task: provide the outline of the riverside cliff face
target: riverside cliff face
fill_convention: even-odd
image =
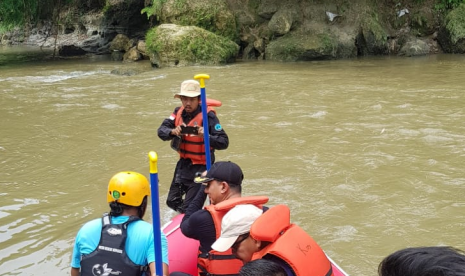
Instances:
[[[234,58],[249,59],[263,59],[279,61],[301,61],[348,58],[371,55],[399,55],[412,56],[439,53],[465,53],[465,4],[447,13],[437,11],[434,7],[437,1],[385,1],[363,0],[350,1],[268,0],[181,0],[169,0],[157,2],[153,7],[139,0],[114,0],[102,11],[89,11],[80,16],[75,16],[72,8],[62,13],[63,23],[57,28],[48,23],[36,26],[21,41],[19,33],[2,36],[2,44],[19,42],[52,47],[70,45],[81,49],[86,53],[94,53],[103,54],[110,53],[110,44],[118,33],[128,37],[134,47],[138,40],[147,40],[147,51],[144,55],[155,58],[162,56],[172,56],[176,62],[170,61],[170,65],[187,65],[195,63],[203,64],[202,58],[208,60],[208,57],[195,57],[192,61],[175,52],[181,50],[162,46],[159,41],[169,41],[169,37],[161,37],[157,35],[147,38],[148,31],[164,24],[172,24],[179,26],[197,26],[218,36],[230,40],[238,45]],[[158,66],[166,65],[158,58]],[[140,12],[144,9],[151,17]],[[112,48],[112,51],[126,51]],[[194,48],[199,45],[187,45]],[[59,33],[56,37],[50,34]],[[204,47],[210,46],[206,42]]]

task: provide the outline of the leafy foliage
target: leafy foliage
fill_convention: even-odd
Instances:
[[[17,26],[22,27],[28,24],[33,24],[42,19],[52,19],[58,14],[60,9],[70,6],[75,6],[81,9],[87,10],[100,8],[104,5],[106,0],[0,0],[0,30],[9,30]]]
[[[152,0],[152,5],[150,6],[145,7],[141,12],[143,15],[144,13],[146,14],[148,19],[152,16],[154,16],[158,19],[157,20],[159,19],[159,15],[163,6],[163,4],[167,1],[165,0]]]
[[[438,2],[435,6],[436,10],[442,11],[451,10],[456,8],[461,5],[459,4],[465,3],[465,0],[437,0]]]
[[[153,53],[160,52],[162,49],[162,45],[161,41],[158,36],[158,33],[156,28],[153,28],[149,30],[146,35],[146,46],[148,51]]]
[[[36,18],[39,11],[38,8],[38,0],[26,0],[22,1],[14,0],[2,0],[0,3],[0,23],[3,29],[10,29],[17,25],[22,26],[32,21]]]
[[[446,17],[445,21],[445,25],[450,34],[452,42],[456,43],[460,40],[465,38],[465,4],[462,4],[457,8],[450,12]]]
[[[235,17],[229,10],[225,1],[221,0],[152,0],[152,5],[142,9],[141,13],[146,14],[149,19],[155,19],[159,24],[170,23],[185,26],[197,26],[221,36],[227,37],[231,40],[235,41],[238,37]]]

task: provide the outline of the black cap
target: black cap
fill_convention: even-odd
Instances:
[[[214,180],[224,181],[233,186],[237,186],[241,185],[244,176],[242,171],[240,167],[236,164],[232,162],[228,161],[220,161],[213,164],[210,169],[205,176],[200,176],[195,178],[194,181],[196,183],[205,183]]]

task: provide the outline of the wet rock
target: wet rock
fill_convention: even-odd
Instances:
[[[146,55],[147,54],[146,47],[146,42],[142,40],[139,40],[137,43],[137,49],[142,55]]]
[[[246,60],[247,59],[254,59],[256,58],[254,50],[254,45],[252,44],[248,44],[243,50],[242,55],[242,59]]]
[[[158,54],[159,53],[150,53],[149,56],[150,61],[152,68],[161,68],[162,66],[162,62]]]
[[[90,37],[87,38],[80,43],[81,48],[90,53],[100,54],[104,54],[109,53],[109,47],[110,41],[114,38],[116,34],[112,32],[108,32],[106,33],[94,35]]]
[[[111,60],[116,61],[123,61],[123,59],[124,53],[119,51],[112,51],[111,54]]]
[[[408,56],[408,57],[425,55],[429,54],[430,50],[430,49],[429,45],[425,42],[419,39],[413,38],[411,38],[400,50],[398,54],[398,55],[403,56]]]
[[[268,24],[269,30],[278,36],[282,36],[290,31],[292,26],[296,20],[299,12],[295,11],[292,7],[285,7],[276,12],[272,17]]]
[[[263,17],[265,19],[271,19],[274,14],[278,11],[279,7],[279,2],[275,0],[263,0],[262,2],[261,0],[257,11],[259,16]]]
[[[131,76],[139,74],[140,72],[136,71],[138,70],[130,69],[115,69],[110,72],[112,74],[124,76]]]
[[[125,52],[130,49],[130,44],[131,44],[130,40],[126,35],[122,34],[117,34],[111,42],[110,45],[110,51],[120,51]]]
[[[140,60],[141,58],[142,57],[140,53],[137,49],[137,47],[133,47],[130,49],[124,54],[123,59],[124,62],[132,62]]]

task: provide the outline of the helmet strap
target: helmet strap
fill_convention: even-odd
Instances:
[[[145,196],[142,203],[138,208],[138,215],[141,220],[145,214],[147,206],[147,196]]]

